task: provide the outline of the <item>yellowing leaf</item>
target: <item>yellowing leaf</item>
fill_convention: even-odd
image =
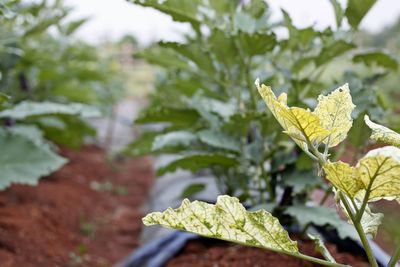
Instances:
[[[339,161],[340,162],[330,163],[330,162],[324,165],[323,168],[326,174],[326,178],[337,188],[346,193],[349,196],[353,198],[362,186],[360,180],[357,179],[357,173],[356,168],[350,166],[349,164]]]
[[[296,107],[288,107],[286,103],[287,98],[286,94],[282,94],[277,98],[270,87],[263,85],[260,86],[257,80],[256,84],[259,92],[269,109],[288,135],[290,135],[298,145],[304,149],[307,149],[307,144],[305,140],[309,140],[312,144],[318,143],[318,144],[325,140],[330,133],[328,130],[321,126],[320,119],[315,115],[311,111]]]
[[[327,96],[320,95],[318,98],[318,104],[316,108],[313,113],[319,118],[322,127],[328,130],[330,134],[328,138],[323,141],[329,147],[333,147],[337,145],[345,139],[349,130],[351,129],[353,121],[351,115],[355,107],[352,101],[348,84],[345,84],[335,90]]]
[[[365,119],[366,124],[372,129],[372,133],[371,138],[372,139],[376,141],[384,143],[389,145],[393,145],[400,148],[400,134],[399,134],[392,130],[388,128],[381,125],[375,123],[370,120],[368,115],[365,115],[364,119]]]
[[[368,201],[374,201],[383,198],[387,198],[394,199],[400,197],[400,149],[392,146],[371,150],[366,156],[359,161],[356,167],[351,167],[347,164],[342,162],[328,163],[323,167],[327,175],[327,179],[330,180],[335,187],[344,192],[351,198],[355,198],[359,191],[364,190]]]
[[[363,184],[363,189],[365,189],[369,200],[377,200],[383,198],[393,198],[400,197],[400,149],[392,146],[388,146],[383,148],[379,148],[371,151],[359,162],[359,176]]]
[[[238,198],[226,196],[219,196],[216,204],[214,205],[198,201],[191,202],[185,198],[180,207],[175,210],[170,208],[163,212],[154,212],[147,215],[143,220],[145,225],[153,225],[158,224],[167,227],[194,233],[204,236],[238,243],[246,245],[264,248],[293,255],[298,253],[297,242],[291,240],[288,235],[287,231],[281,226],[278,220],[265,210],[261,210],[254,212],[247,212],[244,207],[240,204]]]

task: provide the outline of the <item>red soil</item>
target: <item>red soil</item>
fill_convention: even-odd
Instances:
[[[41,180],[37,187],[15,185],[0,194],[0,262],[2,267],[29,267],[82,266],[101,267],[110,266],[120,260],[138,246],[138,237],[142,224],[140,219],[143,215],[140,208],[146,199],[153,177],[150,161],[146,159],[130,160],[118,163],[111,163],[101,149],[94,147],[86,147],[81,152],[65,150],[61,153],[71,160],[68,164],[52,175]],[[96,182],[102,183],[109,180],[108,189],[93,189]]]
[[[260,249],[229,244],[221,241],[207,240],[203,241],[191,241],[185,248],[182,253],[173,259],[168,263],[167,267],[210,267],[214,266],[223,267],[251,267],[255,266],[260,267],[315,267],[320,265],[308,262],[292,257]],[[332,255],[339,263],[348,264],[354,267],[368,267],[369,265],[363,258],[354,256],[350,254],[338,252],[335,245],[328,244],[328,248]],[[308,255],[316,257],[321,257],[314,249],[314,244],[310,241],[298,241],[299,246],[302,253]]]

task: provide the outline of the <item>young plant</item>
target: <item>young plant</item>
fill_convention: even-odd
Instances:
[[[385,142],[393,146],[372,150],[361,159],[355,167],[341,161],[335,162],[331,161],[329,149],[344,141],[353,123],[351,115],[355,107],[347,84],[338,88],[328,95],[318,97],[318,103],[314,111],[297,107],[288,107],[287,102],[287,96],[284,92],[277,98],[271,88],[256,82],[258,90],[273,115],[283,128],[285,133],[291,137],[296,144],[320,166],[319,174],[321,178],[325,174],[328,181],[332,184],[338,205],[345,213],[356,230],[367,255],[370,266],[378,267],[366,235],[374,237],[381,222],[383,215],[379,213],[373,213],[367,204],[383,198],[391,200],[400,198],[400,135],[391,130],[370,121],[368,117],[365,117],[366,123],[373,130],[372,139]],[[203,236],[225,240],[245,245],[258,247],[282,253],[327,266],[346,266],[335,261],[319,238],[311,237],[315,241],[317,250],[324,256],[324,260],[308,256],[299,252],[296,242],[290,239],[289,235],[276,218],[266,211],[247,212],[238,199],[227,195],[219,197],[215,205],[197,201],[191,202],[184,200],[181,206],[175,210],[170,208],[163,212],[156,212],[148,214],[143,220],[144,224],[149,225],[159,224],[163,226],[195,233]],[[388,266],[394,267],[400,255],[398,248]]]

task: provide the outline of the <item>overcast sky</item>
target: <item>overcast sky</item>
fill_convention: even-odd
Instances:
[[[147,43],[160,40],[178,40],[181,33],[188,30],[188,25],[174,22],[167,16],[149,8],[145,8],[128,3],[126,0],[64,0],[65,3],[75,8],[73,17],[89,17],[92,19],[77,32],[77,36],[91,42],[95,42],[106,39],[115,39],[127,34],[133,34],[143,43]],[[335,25],[334,13],[328,0],[269,0],[268,2],[273,10],[273,18],[278,19],[280,18],[279,8],[283,8],[288,11],[296,25],[302,27],[314,24],[320,29],[330,25]],[[361,27],[375,32],[380,30],[383,27],[395,21],[400,15],[400,0],[378,0],[362,23]],[[346,0],[339,0],[343,5]]]

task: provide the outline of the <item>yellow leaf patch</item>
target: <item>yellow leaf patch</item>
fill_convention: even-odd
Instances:
[[[324,166],[323,167],[329,181],[331,181],[334,186],[354,199],[359,192],[364,190],[368,201],[375,201],[383,198],[392,199],[400,197],[400,149],[392,146],[371,150],[366,156],[359,161],[356,167],[352,167],[345,163],[341,162],[329,163]]]
[[[381,142],[386,144],[395,146],[400,148],[400,134],[399,134],[392,130],[388,128],[378,124],[371,121],[368,115],[365,115],[364,119],[367,125],[372,129],[372,133],[371,138],[372,139],[378,142]]]
[[[199,201],[190,202],[189,200],[185,199],[180,207],[175,210],[170,208],[163,212],[154,212],[147,215],[143,220],[145,225],[153,225],[158,224],[166,227],[183,230],[211,238],[215,238],[247,245],[259,247],[281,252],[294,254],[298,254],[297,242],[291,240],[286,230],[280,224],[278,220],[265,210],[261,210],[254,212],[247,212],[245,208],[240,204],[237,198],[224,195],[225,196],[219,196],[215,205]]]
[[[321,95],[318,98],[318,104],[316,108],[313,113],[320,118],[321,126],[328,130],[330,134],[328,138],[323,141],[329,147],[333,147],[337,145],[343,141],[346,137],[349,130],[351,129],[353,121],[351,115],[355,107],[352,101],[348,84],[345,84],[335,90],[327,96]]]
[[[340,87],[327,96],[320,95],[318,99],[318,105],[312,113],[310,110],[296,107],[287,107],[287,97],[286,93],[276,97],[271,88],[265,85],[261,85],[256,81],[257,88],[264,101],[274,116],[283,128],[285,133],[292,137],[297,144],[304,149],[307,149],[307,142],[318,145],[322,143],[329,147],[336,146],[346,138],[347,134],[351,127],[353,122],[351,114],[355,107],[352,101],[349,89],[347,84]]]

